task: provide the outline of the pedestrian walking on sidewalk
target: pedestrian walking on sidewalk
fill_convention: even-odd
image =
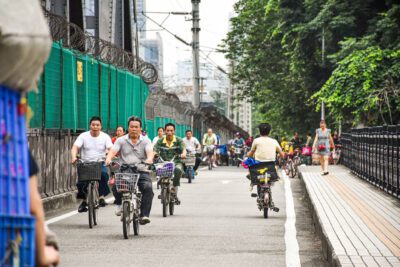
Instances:
[[[320,128],[316,130],[316,133],[313,145],[313,152],[318,151],[319,158],[322,171],[321,175],[329,175],[328,168],[330,152],[330,146],[334,147],[333,142],[333,140],[331,134],[331,130],[327,128],[325,120],[321,120],[320,123]]]

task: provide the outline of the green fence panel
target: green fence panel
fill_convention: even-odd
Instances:
[[[103,129],[105,130],[109,130],[111,126],[110,119],[110,106],[109,104],[111,87],[110,80],[110,70],[109,65],[102,63],[100,63],[100,89],[101,87],[100,94],[100,108],[101,106],[100,112],[101,110],[100,115],[102,119],[103,123]]]
[[[118,84],[117,75],[117,71],[115,67],[111,65],[109,70],[110,72],[110,128],[112,129],[116,129],[118,121],[118,107],[117,88],[117,82]],[[123,124],[123,125],[125,129],[125,124]]]
[[[83,56],[79,56],[76,58],[77,66],[79,65],[77,64],[82,64],[82,80],[80,81],[77,80],[77,95],[78,125],[78,129],[88,129],[89,124],[88,95],[88,87],[89,83],[88,76],[88,60],[90,60],[89,56],[84,55]]]
[[[134,89],[135,91],[134,84],[134,76],[130,73],[126,73],[126,79],[127,83],[126,88],[126,95],[125,97],[127,101],[126,114],[127,117],[126,120],[127,121],[129,117],[134,116],[138,116],[137,112],[136,114],[135,111],[135,107],[136,103],[135,94]]]
[[[77,112],[77,101],[76,72],[77,74],[76,66],[76,62],[74,54],[70,50],[63,48],[62,54],[63,56],[62,61],[63,59],[63,74],[62,72],[63,78],[62,113],[63,115],[61,124],[61,128],[68,129],[76,130],[78,125]]]
[[[126,125],[127,121],[127,117],[126,102],[127,102],[126,95],[126,89],[127,85],[126,78],[126,71],[117,69],[117,97],[118,101],[117,105],[118,119],[118,125]]]
[[[142,116],[142,99],[141,94],[142,96],[141,87],[141,81],[139,77],[137,76],[132,75],[133,85],[132,92],[133,90],[133,114],[136,116],[141,117],[142,121],[145,121],[145,118],[146,117]]]
[[[61,114],[60,110],[61,104],[62,79],[61,60],[61,48],[59,43],[53,43],[49,59],[45,66],[46,71],[45,78],[45,92],[44,90],[45,98],[45,128],[60,128],[61,124]]]
[[[145,128],[147,132],[147,134],[151,139],[151,140],[155,137],[156,133],[156,130],[154,126],[154,121],[152,120],[146,120],[146,124],[145,127],[147,128]]]
[[[42,128],[42,120],[43,116],[42,107],[43,88],[42,87],[44,86],[43,81],[43,75],[42,75],[40,80],[38,86],[37,92],[29,92],[27,95],[28,104],[31,109],[33,113],[33,117],[30,121],[30,125],[28,125],[32,128]]]
[[[93,116],[99,116],[100,114],[100,100],[99,93],[100,89],[99,84],[99,65],[98,61],[90,57],[88,57],[86,62],[87,66],[88,86],[87,85],[88,95],[88,117],[90,118]]]

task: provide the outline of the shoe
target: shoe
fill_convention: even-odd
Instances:
[[[202,161],[205,162],[207,159],[207,157],[203,157]]]
[[[104,207],[108,205],[108,202],[107,204],[104,198],[105,197],[100,197],[99,201],[99,205],[100,207]]]
[[[122,205],[117,205],[115,212],[116,217],[117,216],[121,216],[122,212]]]
[[[181,202],[177,196],[175,196],[175,205],[180,205],[181,203]]]
[[[86,212],[88,211],[87,204],[85,201],[82,201],[78,208],[78,211],[79,213]]]
[[[213,167],[213,168],[217,168],[218,167],[214,162]]]
[[[322,175],[324,176],[329,174],[329,172],[324,172]]]
[[[148,217],[144,216],[139,220],[140,225],[145,225],[151,222],[151,221]]]
[[[198,176],[198,171],[196,169],[195,174],[195,176]]]

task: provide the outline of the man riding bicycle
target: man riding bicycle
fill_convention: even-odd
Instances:
[[[121,159],[121,164],[136,165],[140,175],[138,183],[138,187],[142,195],[142,199],[140,219],[139,223],[143,225],[151,222],[149,218],[152,204],[152,200],[154,195],[152,187],[152,183],[148,169],[143,163],[152,164],[154,156],[153,147],[149,139],[141,134],[142,128],[142,123],[140,118],[136,117],[130,117],[128,123],[128,134],[116,140],[107,157],[106,161],[106,165],[110,165],[114,157],[118,154]],[[122,211],[122,193],[118,193],[114,184],[112,189],[117,207],[115,214],[120,217]]]
[[[195,154],[196,155],[196,159],[195,163],[194,168],[193,168],[197,176],[197,170],[201,162],[201,160],[199,156],[198,155],[199,152],[201,152],[201,146],[197,138],[192,136],[194,135],[193,134],[191,130],[187,130],[185,134],[186,134],[185,138],[183,140],[186,150],[191,154]]]
[[[213,167],[216,168],[215,153],[215,149],[218,143],[217,137],[214,133],[213,135],[213,131],[210,127],[205,135],[203,137],[202,143],[204,147],[204,151],[203,152],[207,155],[208,152],[207,149],[213,148],[214,151],[213,152],[212,159]],[[205,160],[204,158],[203,160]]]
[[[263,168],[263,167],[268,169],[271,176],[271,181],[275,181],[279,179],[276,170],[275,164],[276,156],[276,152],[283,158],[284,154],[278,142],[274,139],[268,136],[271,130],[270,124],[266,123],[261,123],[259,126],[260,136],[254,140],[251,149],[248,153],[248,157],[253,157],[260,162],[258,165],[259,168]]]
[[[186,151],[185,146],[182,139],[176,136],[175,135],[175,125],[172,123],[167,123],[165,126],[165,136],[157,141],[156,145],[154,147],[154,151],[165,161],[170,161],[174,159],[175,166],[173,184],[172,193],[176,194],[175,195],[176,203],[180,203],[180,200],[178,198],[178,188],[180,185],[180,179],[183,173],[183,164],[181,160],[186,158]]]
[[[101,131],[102,125],[101,117],[95,117],[90,118],[90,130],[79,135],[71,150],[71,162],[72,164],[76,162],[78,158],[77,157],[79,150],[81,153],[81,159],[83,162],[104,161],[109,150],[113,145],[111,139],[108,135]],[[107,182],[109,178],[107,170],[105,166],[102,166],[101,179],[99,183],[99,196],[100,194],[99,204],[102,208],[107,205],[105,198],[110,192]],[[78,209],[78,212],[87,212],[87,206],[86,199],[88,182],[82,181],[77,183],[78,194],[77,195],[77,199],[83,199]]]

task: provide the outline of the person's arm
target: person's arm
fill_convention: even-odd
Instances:
[[[251,149],[247,154],[248,157],[254,157],[255,151],[256,151],[256,147],[257,145],[255,141],[254,140],[251,148]]]
[[[217,146],[218,144],[217,136],[215,134],[214,136],[214,146]]]
[[[76,141],[75,141],[71,150],[71,162],[72,164],[76,162],[77,160],[77,155],[79,151],[83,145],[83,139],[82,135],[79,135]]]
[[[121,149],[121,145],[122,139],[120,138],[118,139],[117,139],[115,143],[112,147],[113,148],[109,149],[105,162],[105,165],[110,165],[112,161],[113,158],[119,153]]]
[[[316,149],[317,144],[318,140],[318,135],[316,132],[313,145],[312,151],[315,151]]]
[[[147,156],[145,163],[149,164],[153,164],[154,158],[154,152],[153,147],[151,143],[150,142],[147,146],[146,144],[145,152],[146,150],[146,158]]]
[[[182,152],[181,156],[180,154],[181,159],[185,159],[187,154],[187,152],[185,148],[185,146],[182,140],[181,139],[177,142],[179,142],[179,147]]]
[[[202,141],[203,146],[206,146],[206,135],[204,135]]]
[[[38,176],[34,175],[30,177],[29,185],[30,189],[30,207],[31,213],[36,219],[36,257],[38,266],[43,266],[58,265],[60,260],[60,256],[58,251],[54,247],[45,245],[45,230],[44,211],[41,198],[38,191],[37,177]]]
[[[277,141],[276,142],[276,150],[280,157],[283,158],[284,158],[285,154],[283,153],[282,149]]]

